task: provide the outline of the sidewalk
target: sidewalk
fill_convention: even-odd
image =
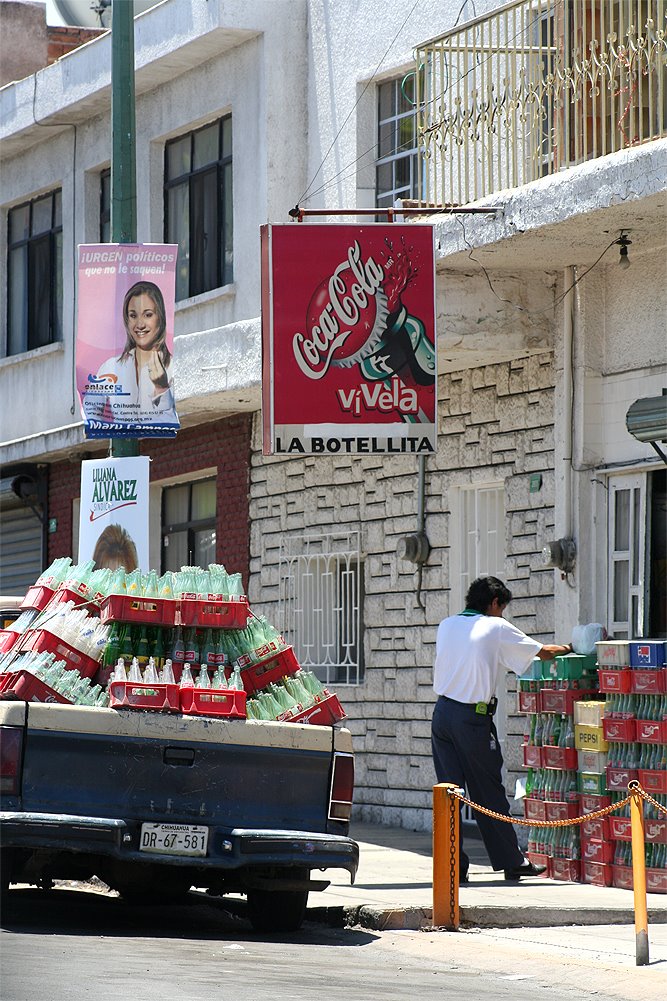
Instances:
[[[353,822],[349,834],[360,844],[360,864],[356,883],[351,887],[346,873],[333,871],[326,876],[333,879],[328,890],[309,894],[309,917],[333,923],[357,925],[376,930],[416,929],[432,927],[432,848],[430,832],[418,832]],[[506,884],[502,872],[493,873],[481,841],[466,836],[465,847],[471,861],[468,883],[459,889],[461,926],[478,928],[555,927],[570,925],[634,925],[633,891],[556,881],[539,877]],[[652,952],[661,951],[667,961],[667,895],[648,894],[649,930]]]

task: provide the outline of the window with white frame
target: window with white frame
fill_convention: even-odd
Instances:
[[[62,195],[59,189],[9,209],[7,245],[8,265],[7,329],[6,356],[27,352],[62,339]]]
[[[667,471],[661,470],[613,476],[608,480],[608,555],[607,628],[610,635],[617,639],[649,637],[661,638],[667,635]]]
[[[452,492],[452,517],[453,539],[450,556],[451,576],[450,580],[451,590],[450,615],[465,607],[465,596],[470,585],[477,577],[491,575],[504,579],[505,551],[505,489],[502,483],[466,486]],[[495,718],[495,724],[501,743],[507,735],[507,693],[504,685],[499,685],[497,693],[498,707]],[[464,820],[471,822],[475,819],[470,807],[465,806],[462,815]]]
[[[363,565],[360,555],[358,531],[284,538],[282,542],[280,556],[280,607],[283,635],[294,648],[297,659],[303,668],[311,670],[326,684],[358,684],[363,678]]]
[[[505,561],[505,492],[503,484],[464,487],[459,491],[458,534],[460,552],[458,581],[452,581],[453,597],[457,596],[462,608],[466,593],[473,580],[480,576],[492,575],[503,578]]]
[[[392,207],[398,199],[413,199],[418,197],[418,167],[417,122],[415,99],[415,77],[413,72],[403,77],[385,81],[378,86],[378,135],[377,139],[378,157],[376,163],[376,203],[378,207]]]

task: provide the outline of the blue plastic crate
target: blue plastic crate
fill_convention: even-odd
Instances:
[[[632,668],[662,668],[665,664],[665,642],[652,640],[630,641],[630,663]]]

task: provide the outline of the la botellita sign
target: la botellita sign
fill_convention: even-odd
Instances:
[[[436,356],[434,243],[431,225],[328,225],[292,223],[261,227],[262,268],[263,414],[263,454],[419,454],[436,451],[437,372]]]

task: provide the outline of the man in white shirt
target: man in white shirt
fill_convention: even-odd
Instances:
[[[521,676],[535,658],[548,659],[571,652],[571,645],[544,645],[532,639],[502,617],[513,595],[499,578],[488,576],[474,580],[466,596],[466,610],[442,621],[438,627],[434,673],[434,689],[438,697],[432,720],[432,751],[438,782],[447,782],[466,787],[471,800],[495,812],[510,816],[510,810],[502,780],[503,759],[493,718],[496,706],[496,692],[500,673],[509,669]],[[521,852],[513,825],[476,812],[476,818],[493,870],[504,870],[506,880],[517,880],[524,876],[540,875],[546,867],[533,865]],[[461,847],[459,880],[466,883],[469,861]]]

